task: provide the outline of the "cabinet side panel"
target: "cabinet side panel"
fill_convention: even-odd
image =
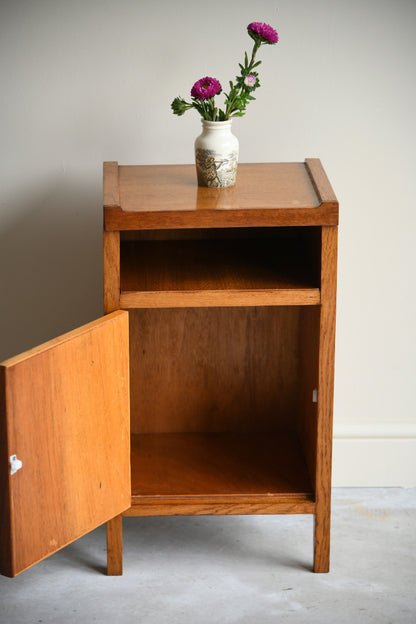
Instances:
[[[142,433],[248,431],[270,431],[293,430],[296,426],[294,417],[297,412],[298,398],[299,358],[298,353],[300,308],[294,307],[188,308],[160,310],[130,310],[131,419],[133,432]]]
[[[319,330],[320,316],[320,307],[303,307],[301,317],[300,344],[300,383],[298,429],[299,437],[312,482],[315,490],[316,486],[317,444],[317,404],[314,392],[318,387]]]
[[[329,503],[331,483],[333,414],[334,382],[335,352],[336,302],[337,272],[337,227],[322,227],[322,253],[321,288],[319,362],[318,397],[318,445],[317,478],[317,490],[321,498]]]
[[[304,455],[314,489],[316,492],[317,448],[317,420],[318,416],[317,401],[317,393],[319,382],[319,348],[320,318],[320,306],[305,307],[301,310],[300,331],[300,368],[299,401],[298,432]],[[304,241],[309,247],[309,256],[311,263],[311,270],[316,283],[321,286],[321,268],[322,228],[309,228],[310,236]]]
[[[334,376],[335,352],[336,295],[337,279],[337,239],[338,233],[336,227],[322,227],[321,293],[318,398],[317,441],[316,492],[315,539],[315,548],[314,571],[319,572],[329,572],[330,528],[331,493],[332,451]]]

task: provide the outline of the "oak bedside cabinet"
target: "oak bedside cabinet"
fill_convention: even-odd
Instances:
[[[193,165],[120,166],[115,162],[104,162],[104,317],[66,335],[2,363],[0,370],[0,402],[1,572],[11,577],[107,521],[107,574],[122,574],[122,516],[217,514],[314,514],[314,572],[329,571],[332,427],[336,291],[338,203],[319,159],[308,159],[303,163],[239,164],[236,186],[223,189],[197,187]]]

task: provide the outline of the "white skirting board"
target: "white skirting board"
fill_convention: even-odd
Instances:
[[[334,487],[416,487],[416,424],[401,423],[393,424],[334,424],[333,462],[332,483]]]

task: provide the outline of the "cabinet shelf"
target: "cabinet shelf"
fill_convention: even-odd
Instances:
[[[132,434],[131,439],[132,504],[180,502],[207,503],[247,503],[295,502],[314,503],[313,490],[306,465],[296,435],[291,433],[220,433]]]
[[[181,240],[149,240],[121,241],[121,287],[120,304],[122,308],[157,307],[255,306],[264,305],[316,305],[320,303],[319,277],[317,277],[310,251],[310,239],[304,241],[304,236],[285,236],[282,228],[282,233],[266,232],[264,236],[227,238],[216,237]]]

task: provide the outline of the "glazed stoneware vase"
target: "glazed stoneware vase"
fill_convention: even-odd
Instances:
[[[231,129],[232,120],[223,121],[219,122],[202,120],[203,131],[195,140],[195,156],[197,173],[198,185],[205,187],[229,187],[235,184],[237,171],[239,144],[238,139],[232,134]]]

